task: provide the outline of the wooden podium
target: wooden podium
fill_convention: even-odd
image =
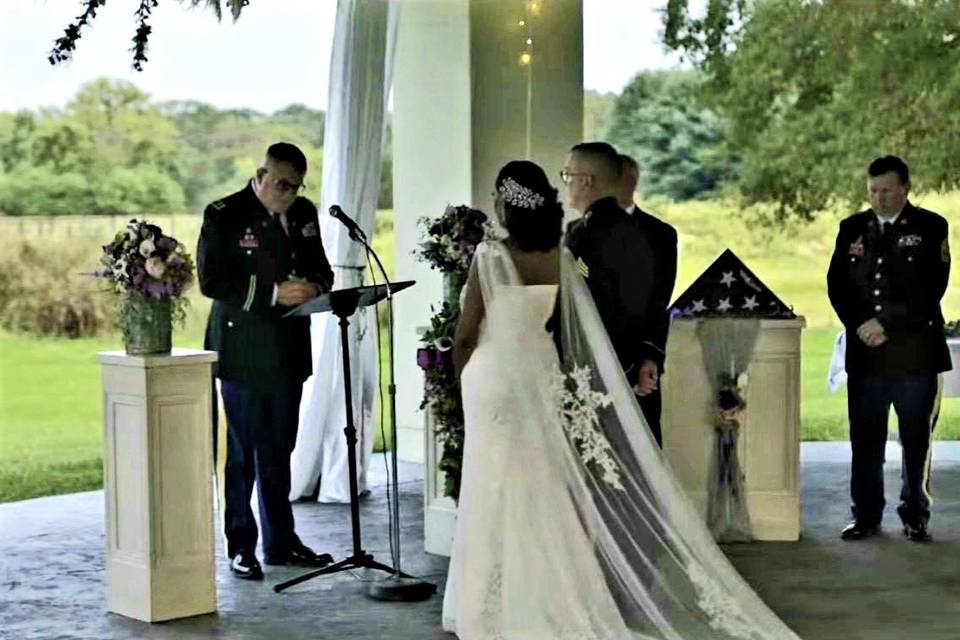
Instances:
[[[150,356],[129,356],[124,351],[99,352],[104,392],[104,468],[106,536],[107,610],[150,623],[217,611],[212,475],[211,367],[218,357],[215,352],[174,348],[170,355]]]
[[[797,541],[800,535],[800,500],[799,467],[801,377],[801,334],[806,321],[799,317],[794,319],[762,319],[757,345],[747,372],[746,407],[738,441],[738,455],[746,478],[747,504],[756,540]],[[712,416],[715,398],[706,373],[694,319],[676,319],[671,325],[667,348],[666,371],[663,381],[663,415],[662,424],[665,457],[687,493],[706,519],[707,479],[715,441]]]

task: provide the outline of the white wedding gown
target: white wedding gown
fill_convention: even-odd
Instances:
[[[461,375],[466,432],[455,536],[443,604],[443,627],[463,640],[507,639],[512,640],[665,638],[691,640],[703,638],[796,639],[795,635],[762,603],[725,560],[665,466],[616,361],[589,294],[568,253],[564,255],[562,309],[565,363],[574,359],[591,374],[591,387],[613,403],[597,412],[599,426],[610,446],[606,462],[616,467],[621,486],[615,489],[597,464],[584,464],[584,446],[574,446],[559,412],[555,373],[560,363],[553,340],[544,327],[554,308],[558,285],[523,285],[506,248],[501,243],[483,242],[473,261],[486,309],[478,343]]]

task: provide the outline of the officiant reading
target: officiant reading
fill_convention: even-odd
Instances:
[[[213,299],[205,336],[205,347],[219,352],[216,374],[220,381],[227,422],[224,522],[232,573],[243,579],[263,579],[263,573],[255,552],[259,533],[250,504],[255,480],[257,485],[265,564],[274,565],[322,566],[332,561],[328,554],[319,555],[301,542],[294,530],[294,519],[288,496],[290,489],[290,457],[295,444],[302,384],[312,371],[309,317],[282,317],[289,309],[331,289],[334,276],[322,246],[317,210],[311,201],[298,195],[303,188],[308,162],[299,147],[280,141],[268,147],[263,163],[243,189],[207,206],[196,253],[201,293]]]

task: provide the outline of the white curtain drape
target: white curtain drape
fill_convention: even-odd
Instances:
[[[339,0],[332,53],[324,142],[321,219],[323,245],[335,272],[335,289],[355,287],[369,281],[362,247],[348,237],[345,227],[327,214],[330,205],[337,204],[358,223],[371,242],[375,225],[387,107],[391,85],[398,6],[396,0]],[[314,374],[304,385],[297,442],[291,460],[291,501],[311,493],[320,477],[319,502],[349,502],[344,386],[338,318],[329,313],[313,315],[311,329]],[[358,488],[366,491],[366,472],[372,453],[378,370],[375,318],[371,306],[350,317],[349,342],[354,423],[357,429]]]

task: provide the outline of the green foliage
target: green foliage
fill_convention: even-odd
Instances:
[[[101,7],[106,4],[106,0],[82,0],[83,13],[64,29],[64,35],[56,39],[47,60],[53,65],[71,60],[77,44],[83,33],[82,29],[92,23]],[[146,53],[152,29],[150,23],[152,19],[152,12],[158,5],[158,0],[139,0],[134,15],[136,27],[132,39],[132,68],[137,71],[142,71],[147,59]],[[182,4],[194,7],[203,5],[215,15],[218,21],[222,19],[223,10],[221,6],[221,0],[180,0]],[[239,18],[244,7],[249,4],[249,0],[225,0],[225,4],[230,10],[235,22]]]
[[[648,195],[661,195],[676,200],[685,200],[710,194],[723,182],[736,176],[736,160],[724,151],[722,125],[714,112],[703,106],[699,98],[701,79],[697,73],[681,71],[660,71],[638,73],[616,100],[606,138],[622,152],[634,156],[642,169],[642,191]]]
[[[708,0],[702,16],[695,17],[691,13],[688,0],[667,0],[664,12],[664,42],[669,49],[681,51],[699,66],[720,77],[726,77],[728,73],[726,62],[727,55],[736,42],[736,37],[743,22],[747,19],[749,9],[754,2],[747,0]]]
[[[138,216],[155,212],[183,211],[185,204],[184,193],[178,182],[168,175],[157,172],[151,168],[142,166],[134,168],[115,167],[97,178],[93,185],[94,211],[101,214],[120,215],[125,217]]]
[[[221,109],[196,101],[151,102],[149,96],[129,82],[100,79],[84,84],[65,109],[0,113],[0,213],[12,215],[41,215],[92,214],[134,216],[202,211],[206,204],[242,188],[262,162],[265,150],[272,142],[284,140],[298,145],[308,158],[305,195],[319,205],[321,197],[325,113],[300,105],[290,105],[270,115],[246,109]],[[392,207],[392,135],[388,121],[379,190],[379,207]]]
[[[583,139],[587,141],[606,140],[611,117],[617,100],[617,94],[611,93],[600,93],[588,90],[584,92],[584,109]]]
[[[6,175],[0,175],[0,210],[9,215],[69,215],[88,212],[95,210],[95,196],[91,186],[84,174],[73,172],[55,173],[51,168],[42,166],[34,167],[22,166],[14,169]]]
[[[698,60],[711,77],[710,101],[729,122],[729,148],[743,158],[740,187],[748,202],[776,202],[775,222],[794,217],[807,220],[836,200],[849,207],[863,202],[865,166],[875,157],[889,153],[903,157],[911,167],[915,186],[924,191],[946,190],[960,183],[960,4],[947,0],[835,0],[812,2],[805,0],[757,0],[746,13],[727,6],[723,42]],[[691,52],[688,41],[666,41]]]
[[[109,324],[109,302],[105,296],[98,295],[93,279],[80,274],[92,261],[91,246],[86,243],[77,243],[64,239],[53,243],[11,239],[8,246],[0,254],[0,325],[9,330],[43,336],[49,335],[73,338],[94,335]]]

